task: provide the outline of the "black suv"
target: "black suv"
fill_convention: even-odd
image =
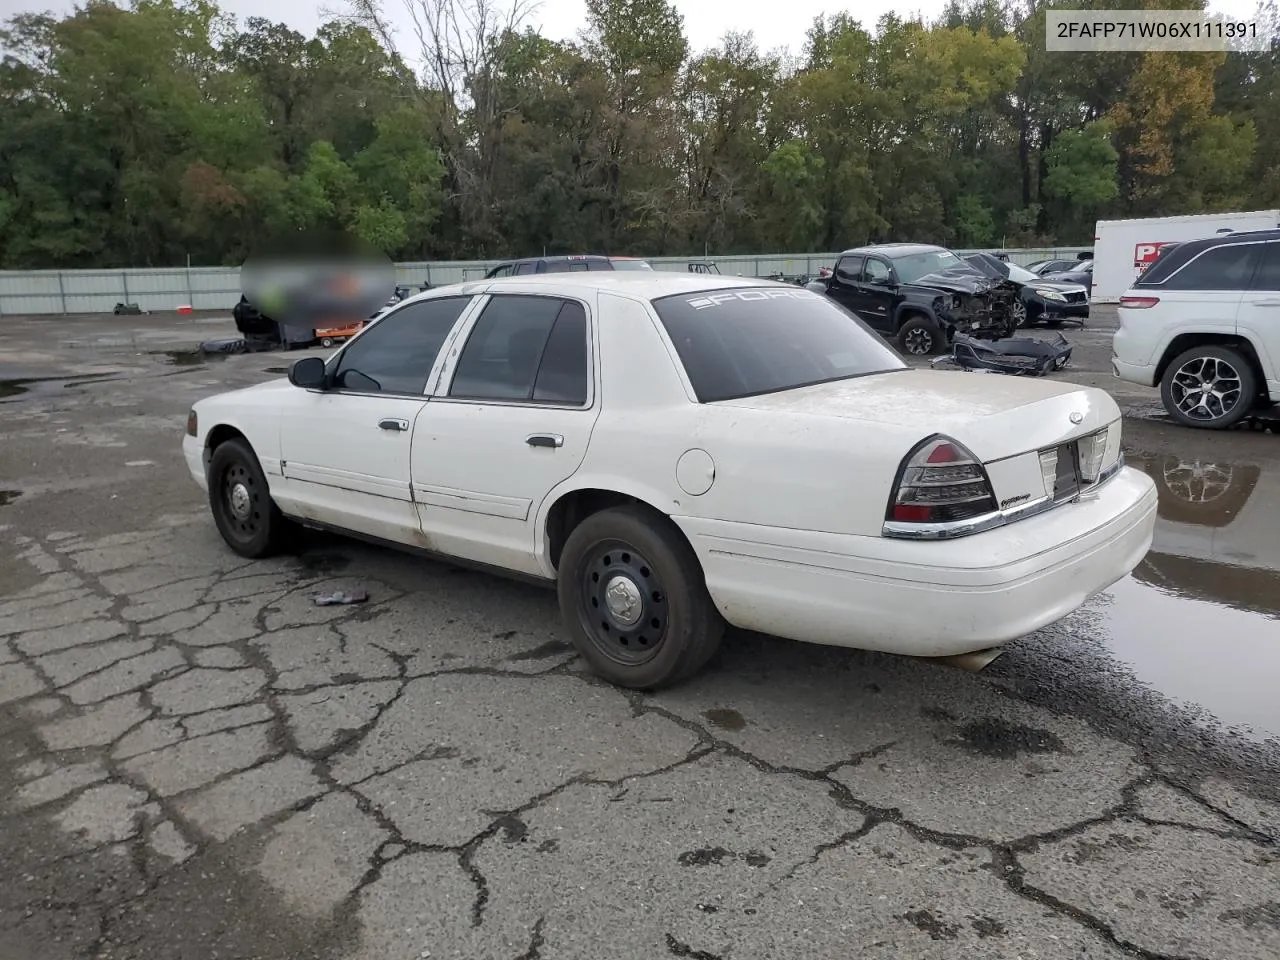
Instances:
[[[485,279],[522,275],[569,272],[627,270],[652,270],[651,265],[643,259],[631,257],[611,257],[600,255],[563,255],[526,258],[503,262],[486,273]]]
[[[925,355],[943,350],[957,332],[992,339],[1010,335],[1016,327],[1011,320],[1008,299],[994,290],[996,285],[951,251],[938,246],[904,243],[890,243],[855,248],[841,252],[831,276],[808,284],[806,288],[829,295],[884,336],[894,340],[904,354]]]

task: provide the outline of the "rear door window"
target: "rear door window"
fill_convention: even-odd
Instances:
[[[588,379],[587,318],[581,303],[551,297],[529,296],[494,296],[478,318],[461,353],[449,393],[452,398],[506,401],[529,401],[580,406],[586,402]]]
[[[840,257],[835,268],[835,278],[841,283],[853,285],[859,282],[864,258],[859,256]]]

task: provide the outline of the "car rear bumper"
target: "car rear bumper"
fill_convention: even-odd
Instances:
[[[1057,621],[1132,571],[1150,548],[1156,516],[1156,492],[1152,480],[1139,471],[1126,467],[1088,498],[988,532],[949,541],[922,542],[788,530],[678,517],[703,565],[710,594],[725,619],[735,626],[796,640],[927,657],[953,655],[998,646]]]
[[[1114,355],[1111,360],[1111,365],[1115,376],[1122,380],[1146,386],[1153,386],[1155,382],[1155,366],[1148,364],[1141,364],[1133,363],[1122,360]]]

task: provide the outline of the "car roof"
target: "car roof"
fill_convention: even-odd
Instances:
[[[1188,241],[1182,241],[1176,245],[1180,246],[1201,245],[1205,247],[1235,243],[1280,240],[1280,229],[1265,229],[1267,230],[1244,231],[1234,231]]]
[[[947,249],[938,245],[901,242],[869,245],[848,249],[842,252],[839,256],[877,253],[892,259],[896,257],[933,252],[943,251]]]
[[[613,259],[636,259],[634,258],[611,258],[605,255],[595,254],[583,254],[579,255],[553,255],[518,258],[500,261],[498,265],[546,262],[575,261],[607,261]]]
[[[1252,231],[1236,231],[1168,244],[1171,253],[1175,247],[1179,256],[1185,260],[1208,249],[1241,243],[1253,243],[1280,240],[1280,229],[1269,229]]]
[[[610,292],[638,299],[651,300],[672,295],[701,293],[735,287],[780,287],[792,290],[801,289],[792,284],[755,278],[655,270],[651,271],[589,272],[546,274],[471,280],[434,288],[406,299],[402,304],[442,296],[475,295],[491,292],[544,294],[558,294],[581,297],[592,292]]]

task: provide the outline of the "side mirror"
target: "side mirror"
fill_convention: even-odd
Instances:
[[[297,387],[307,389],[320,389],[324,386],[326,373],[324,360],[319,357],[308,357],[299,360],[290,367],[288,378],[290,383]]]

